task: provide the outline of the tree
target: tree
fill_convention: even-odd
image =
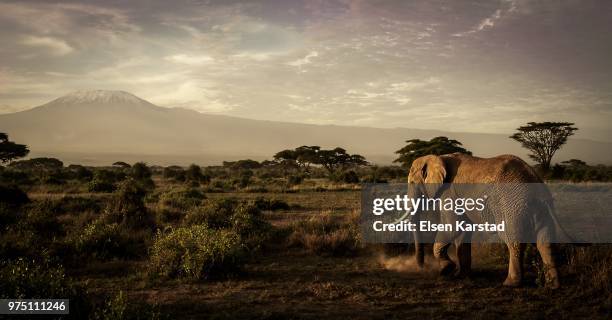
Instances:
[[[256,169],[261,168],[262,165],[258,162],[254,160],[250,159],[244,159],[246,160],[230,161],[223,161],[223,166],[229,168],[233,170]]]
[[[147,165],[146,163],[142,162],[137,162],[132,166],[131,171],[131,177],[135,179],[136,180],[143,180],[150,179],[152,175],[152,171],[151,170]]]
[[[457,152],[471,155],[471,152],[462,147],[462,143],[456,140],[453,140],[443,136],[439,136],[427,141],[416,139],[406,140],[407,145],[401,149],[395,152],[399,157],[393,161],[396,163],[401,163],[404,168],[409,168],[414,160],[422,156],[429,155],[439,155],[455,153]]]
[[[27,146],[22,144],[18,144],[8,140],[8,134],[0,132],[0,162],[4,164],[13,160],[24,157],[30,152]]]
[[[291,150],[287,149],[281,151],[277,153],[273,156],[274,160],[280,164],[284,167],[293,167],[297,166],[297,154],[295,150]]]
[[[521,143],[522,146],[530,151],[529,157],[541,165],[542,170],[546,172],[549,171],[552,158],[556,152],[566,143],[569,136],[573,135],[578,128],[573,127],[574,123],[564,122],[544,122],[538,123],[530,121],[527,125],[517,128],[518,132],[509,137]]]
[[[209,183],[211,179],[211,177],[202,173],[201,167],[195,164],[191,164],[187,169],[185,172],[185,176],[187,181],[191,182],[204,183]]]
[[[310,170],[309,169],[310,165],[316,163],[318,159],[318,152],[322,149],[318,146],[303,146],[296,148],[294,152],[296,163],[301,167],[306,171]]]
[[[345,149],[338,147],[331,150],[324,150],[322,149],[317,152],[317,158],[315,163],[323,166],[331,174],[335,173],[338,168],[344,168],[352,166],[367,165],[368,163],[363,156],[357,154],[351,155],[347,153]]]
[[[33,158],[26,160],[21,160],[10,164],[10,166],[17,169],[26,170],[33,170],[42,172],[45,171],[55,171],[59,170],[63,168],[63,163],[61,160],[54,158],[41,157],[39,158]]]
[[[128,168],[132,167],[127,163],[122,161],[118,161],[114,163],[113,162],[112,166],[122,168]]]

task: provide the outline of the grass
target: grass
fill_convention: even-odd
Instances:
[[[265,192],[237,191],[199,194],[209,187],[182,189],[174,184],[156,183],[155,196],[135,194],[141,201],[135,209],[120,202],[131,194],[100,194],[77,193],[67,196],[60,193],[44,193],[42,187],[29,194],[34,203],[23,207],[24,218],[34,222],[26,228],[9,218],[6,223],[11,232],[0,234],[0,241],[23,242],[23,248],[11,249],[13,254],[34,255],[33,250],[46,250],[55,243],[74,239],[77,252],[99,253],[82,257],[64,267],[65,274],[78,286],[85,287],[94,307],[93,318],[129,318],[141,313],[145,318],[196,318],[207,317],[220,319],[269,318],[340,318],[369,319],[406,318],[410,319],[501,318],[609,318],[612,307],[611,291],[612,247],[604,245],[582,247],[564,246],[563,287],[555,292],[537,285],[538,271],[533,267],[527,268],[526,286],[516,289],[501,287],[507,268],[504,246],[474,245],[474,272],[470,279],[448,280],[437,277],[435,272],[417,272],[410,257],[401,255],[391,260],[384,257],[383,247],[361,244],[357,228],[360,192],[350,185],[334,185],[321,181],[307,180],[294,187],[295,193],[269,186]],[[129,223],[124,219],[106,220],[105,213],[110,207],[115,214],[132,215],[135,211],[146,214]],[[161,209],[173,210],[177,216],[167,220],[157,219],[155,226],[149,226],[147,219],[158,216]],[[53,232],[41,233],[43,239],[32,233],[25,239],[26,231],[39,229],[47,222],[54,227]],[[284,204],[280,210],[271,210],[272,203]],[[144,220],[146,229],[132,224]],[[260,230],[267,230],[263,238],[259,237]],[[258,240],[266,245],[255,246]],[[389,261],[402,262],[392,266]],[[47,212],[43,208],[57,208]]]

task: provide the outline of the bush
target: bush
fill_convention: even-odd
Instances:
[[[44,200],[35,202],[25,207],[25,216],[19,223],[21,229],[25,230],[32,231],[36,237],[41,237],[48,239],[63,232],[63,226],[57,219],[56,215],[53,211],[53,203],[49,200]]]
[[[255,198],[254,205],[260,210],[276,211],[283,210],[289,210],[290,208],[289,204],[282,200],[277,199],[269,200],[262,197]]]
[[[183,222],[187,225],[206,225],[211,228],[215,229],[228,228],[231,224],[230,219],[233,209],[226,210],[225,208],[219,207],[217,203],[207,203],[207,204],[193,208],[186,215]]]
[[[184,182],[186,179],[186,174],[184,169],[178,166],[172,166],[168,167],[164,167],[162,175],[164,179],[169,179],[180,182]]]
[[[221,199],[209,200],[205,203],[189,211],[185,217],[184,222],[187,225],[205,224],[214,229],[231,227],[231,223],[230,219],[239,203],[235,198],[225,198]]]
[[[151,249],[149,270],[155,275],[171,278],[185,278],[195,280],[206,279],[235,272],[240,269],[244,261],[244,249],[240,241],[239,235],[235,232],[227,230],[215,230],[203,225],[196,225],[187,227],[182,227],[165,234],[158,233]]]
[[[11,207],[19,207],[30,202],[29,198],[28,198],[27,194],[17,187],[13,186],[0,185],[0,204],[2,204]]]
[[[0,172],[0,181],[3,181],[5,183],[23,186],[26,185],[30,185],[34,184],[34,179],[30,176],[29,172],[25,172],[20,170],[17,170],[1,167]]]
[[[123,291],[119,291],[117,294],[107,299],[103,307],[98,309],[93,316],[93,320],[111,320],[142,319],[161,319],[162,317],[157,305],[150,305],[145,302],[139,301],[129,301],[127,294]]]
[[[70,317],[79,319],[88,317],[90,309],[89,301],[86,299],[87,295],[86,291],[75,283],[65,275],[63,268],[50,262],[46,259],[39,261],[28,260],[20,258],[14,261],[4,261],[0,262],[0,298],[7,299],[28,299],[35,298],[46,299],[50,298],[65,299],[70,299]]]
[[[177,209],[185,210],[191,208],[200,204],[202,200],[206,198],[204,194],[198,190],[194,188],[189,188],[185,189],[177,190],[162,194],[160,198],[162,205]]]
[[[198,185],[201,183],[204,184],[208,184],[211,180],[210,176],[203,174],[201,169],[198,165],[194,164],[191,164],[187,169],[185,172],[185,177],[186,181],[194,183]]]
[[[106,181],[94,178],[94,179],[89,182],[88,187],[88,191],[91,192],[110,193],[115,191],[116,187],[114,183],[109,181]]]
[[[61,198],[57,200],[52,203],[53,208],[51,209],[57,214],[66,214],[64,213],[79,214],[85,212],[90,212],[99,213],[102,209],[99,201],[93,198],[77,197],[66,196]]]
[[[116,258],[128,258],[140,256],[146,253],[146,241],[142,233],[134,232],[127,229],[116,223],[108,224],[101,220],[96,220],[84,228],[83,231],[77,234],[69,240],[77,254],[82,257],[91,257],[96,259],[105,260]]]
[[[18,216],[19,216],[16,210],[7,206],[3,204],[0,204],[0,234],[4,233],[6,227],[10,225],[15,224],[18,220]]]
[[[244,243],[249,250],[259,249],[268,237],[271,229],[270,224],[264,220],[258,207],[252,202],[238,202],[234,199],[221,199],[223,200],[209,201],[203,205],[192,209],[185,217],[184,224],[189,226],[198,225],[205,225],[209,228],[214,229],[219,229],[230,228],[240,235]]]
[[[303,182],[304,178],[302,175],[290,175],[287,182],[290,186],[297,185],[301,184]]]
[[[340,181],[346,183],[359,183],[360,181],[359,177],[356,172],[351,170],[352,171],[345,171],[340,174],[336,179],[338,181]]]
[[[271,228],[270,224],[261,217],[261,212],[254,204],[243,202],[236,208],[234,213],[231,217],[231,221],[232,229],[240,235],[245,245],[251,250],[257,250],[262,246],[269,237]]]
[[[144,199],[146,192],[144,188],[137,182],[133,180],[126,180],[120,185],[119,189],[107,207],[104,215],[106,220],[111,223],[117,223],[131,227],[151,227],[153,223],[153,218],[149,213],[144,203]]]
[[[578,275],[578,283],[584,294],[593,294],[600,297],[603,296],[609,298],[606,302],[608,308],[612,307],[612,244],[595,244],[588,247],[580,247],[573,245],[566,245],[563,247],[570,273]]]
[[[349,223],[342,223],[329,214],[321,214],[323,215],[313,216],[308,220],[299,222],[294,225],[292,234],[288,237],[288,245],[291,247],[301,247],[310,252],[320,255],[343,256],[347,256],[355,254],[362,246],[360,236],[355,224]]]

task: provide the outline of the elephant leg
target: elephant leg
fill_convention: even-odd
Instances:
[[[556,264],[554,257],[552,244],[548,242],[543,242],[537,241],[537,248],[539,252],[543,262],[545,270],[546,285],[554,289],[559,288],[560,285],[558,272]]]
[[[517,242],[508,242],[507,245],[509,253],[509,268],[507,277],[503,284],[506,286],[516,287],[521,285],[522,281],[523,269],[523,259],[525,247],[525,244]]]
[[[452,274],[456,267],[455,263],[449,257],[447,252],[449,247],[451,243],[449,242],[435,242],[433,248],[434,253],[434,257],[438,260],[440,268],[440,275],[446,276]]]
[[[423,269],[424,265],[424,254],[425,256],[424,248],[424,244],[422,241],[421,236],[418,232],[414,232],[413,235],[414,235],[415,247],[415,253],[417,265],[419,269]]]
[[[456,248],[456,252],[458,259],[458,269],[456,272],[456,277],[466,277],[470,275],[471,269],[471,234],[464,234],[464,237],[460,237],[463,238],[455,242]]]

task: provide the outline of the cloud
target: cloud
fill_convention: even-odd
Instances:
[[[296,67],[301,67],[304,65],[310,64],[311,63],[311,59],[315,57],[318,57],[319,55],[317,51],[312,51],[309,53],[304,57],[300,59],[295,60],[287,63],[287,65],[293,66]]]
[[[60,56],[66,55],[74,51],[74,48],[73,48],[63,40],[51,37],[28,36],[23,39],[21,43],[28,46],[43,48],[47,49],[50,54]]]
[[[608,87],[612,80],[611,63],[606,54],[612,49],[612,44],[606,36],[612,12],[607,2],[542,1],[536,3],[519,0],[477,1],[359,1],[339,0],[298,2],[294,1],[184,1],[179,5],[162,0],[138,1],[90,1],[86,4],[69,1],[0,1],[0,107],[25,108],[42,104],[65,92],[81,89],[114,89],[128,91],[162,106],[179,107],[257,119],[396,127],[400,126],[493,132],[512,130],[522,123],[553,114],[600,126],[607,134],[612,114]],[[547,88],[551,94],[542,94],[541,88]],[[585,124],[580,132],[588,132]]]
[[[414,90],[423,88],[440,83],[442,81],[436,77],[430,77],[420,81],[411,81],[407,82],[407,81],[395,83],[391,83],[387,90],[391,92],[409,92]]]
[[[500,19],[501,17],[501,10],[497,9],[494,14],[487,18],[481,21],[480,23],[476,28],[476,30],[481,31],[487,28],[491,28],[494,27],[496,21]]]
[[[512,14],[517,11],[517,6],[515,2],[511,1],[506,1],[509,5],[508,9],[503,10],[501,9],[497,9],[489,16],[483,19],[474,27],[467,31],[452,34],[455,37],[462,37],[467,35],[472,34],[489,29],[494,28],[497,23],[506,15]]]
[[[208,64],[213,63],[215,59],[210,56],[206,55],[196,55],[178,54],[165,57],[165,60],[180,64],[183,64],[191,66],[199,66]]]

